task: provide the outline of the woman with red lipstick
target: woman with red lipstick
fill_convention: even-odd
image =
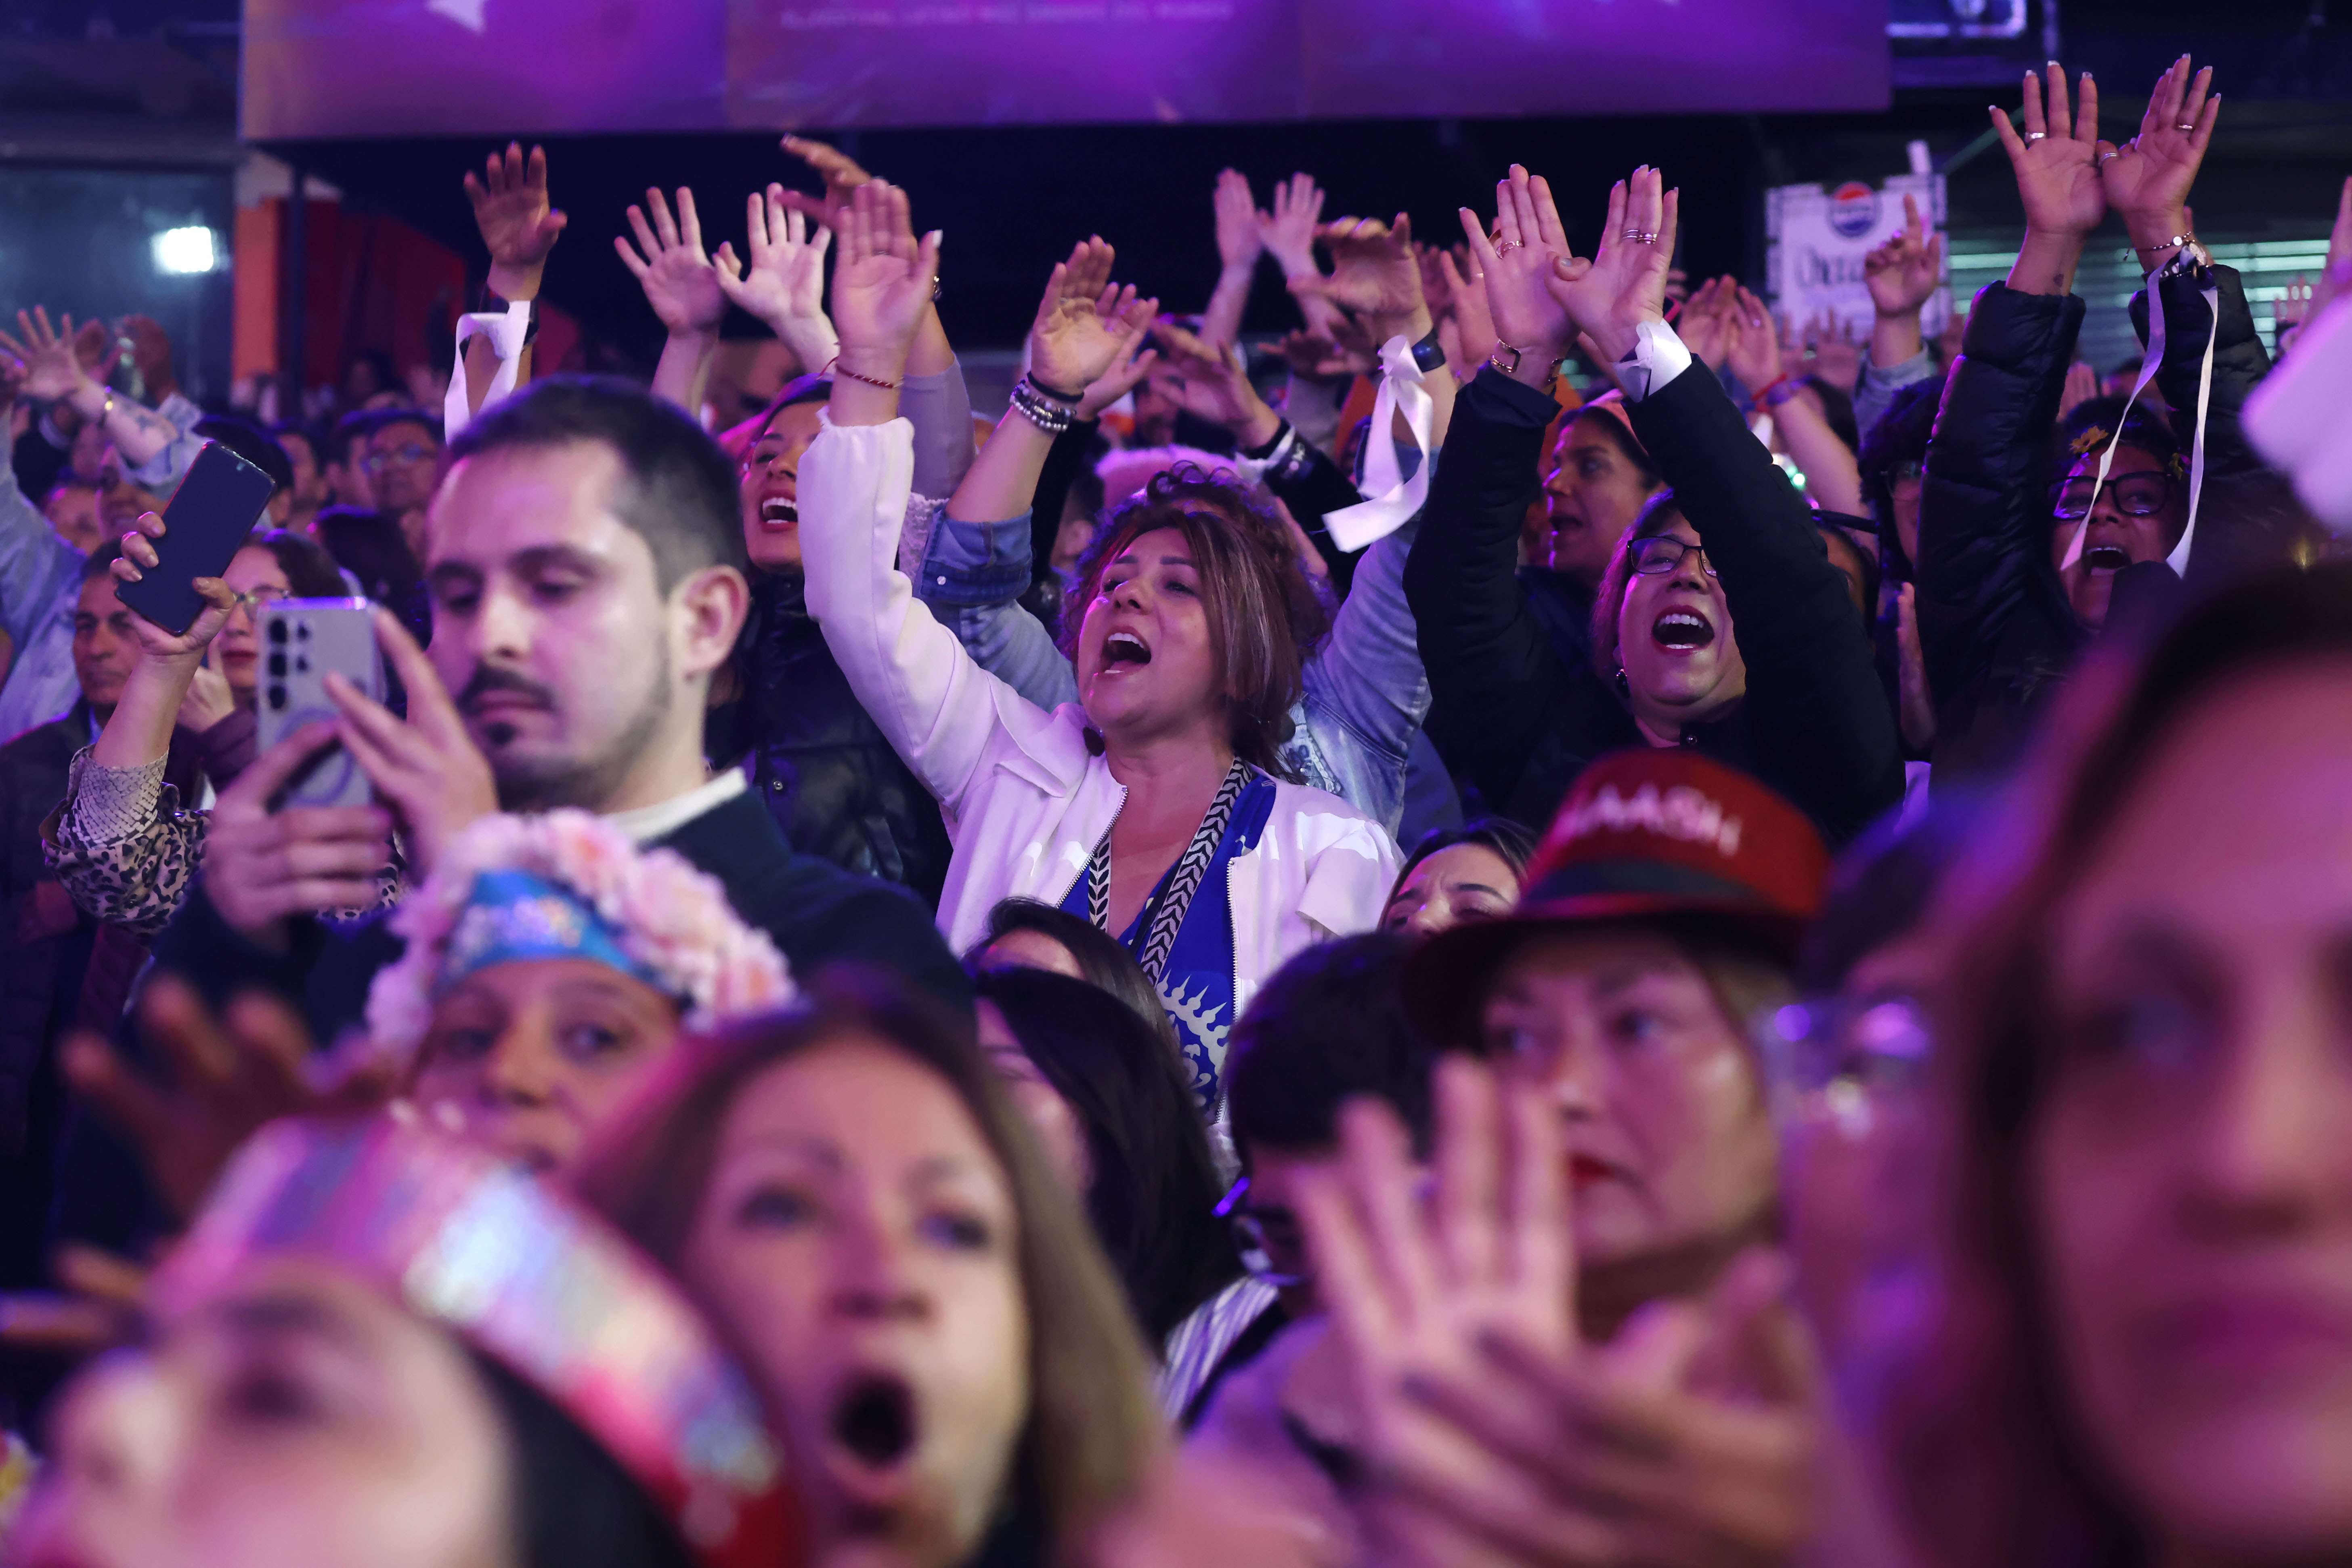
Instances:
[[[1491,810],[1532,827],[1548,822],[1568,785],[1596,758],[1626,745],[1687,746],[1755,773],[1805,810],[1832,843],[1847,840],[1902,798],[1900,742],[1845,576],[1830,563],[1810,510],[1663,316],[1676,202],[1654,169],[1616,188],[1595,258],[1572,258],[1548,184],[1516,166],[1498,186],[1498,237],[1464,213],[1473,243],[1486,254],[1486,289],[1505,344],[1462,394],[1403,579],[1434,697],[1429,732],[1452,769],[1474,783]],[[1535,471],[1541,433],[1558,412],[1548,389],[1579,335],[1597,343],[1624,385],[1619,410],[1578,420],[1579,440],[1615,441],[1601,421],[1623,418],[1666,490],[1652,493],[1599,574],[1587,663],[1566,660],[1507,571]],[[1612,486],[1580,488],[1623,502],[1642,476],[1628,468]]]
[[[1277,777],[1307,658],[1328,626],[1286,529],[1232,486],[1181,472],[1163,476],[1111,517],[1078,566],[1079,587],[1066,603],[1062,645],[1076,672],[1077,701],[1045,712],[982,668],[915,597],[898,561],[913,468],[910,426],[897,414],[910,344],[934,284],[937,237],[915,244],[903,195],[877,183],[859,189],[835,279],[835,317],[844,344],[824,428],[800,462],[799,489],[808,605],[863,705],[940,802],[956,846],[939,913],[951,946],[969,950],[1003,897],[1033,897],[1084,916],[1135,951],[1177,1030],[1204,1113],[1219,1115],[1226,1030],[1263,979],[1311,942],[1372,927],[1394,875],[1396,850],[1380,824],[1344,800]],[[1030,374],[954,500],[985,516],[1018,515],[1071,408],[1148,318],[1151,305],[1110,284],[1111,247],[1090,239],[1054,272],[1030,337]]]
[[[1933,1563],[2337,1563],[2352,1555],[2352,1027],[2344,966],[2352,915],[2352,571],[2340,564],[2253,578],[2179,625],[2136,664],[2093,664],[2062,699],[1992,861],[1962,862],[1939,1019],[1944,1157],[1943,1315],[1909,1365],[1893,1448],[1912,1504],[1912,1535]]]
[[[1343,1157],[1307,1175],[1296,1196],[1354,1391],[1346,1417],[1362,1524],[1392,1560],[1423,1564],[1475,1562],[1785,1562],[1814,1528],[1824,1414],[1780,1251],[1778,1141],[1749,1026],[1756,1015],[1790,1000],[1787,964],[1822,896],[1829,856],[1801,814],[1756,782],[1685,750],[1641,750],[1607,758],[1580,780],[1528,872],[1525,894],[1511,916],[1433,935],[1406,963],[1404,1004],[1431,1038],[1486,1058],[1440,1067],[1429,1183],[1418,1183],[1402,1124],[1379,1109],[1358,1105],[1343,1119]]]

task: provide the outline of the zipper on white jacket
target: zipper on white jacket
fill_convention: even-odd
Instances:
[[[1081,862],[1071,882],[1065,885],[1059,896],[1052,900],[1054,907],[1060,908],[1066,900],[1070,892],[1089,872],[1094,847],[1089,847],[1087,858]],[[1113,815],[1097,844],[1108,853],[1108,841],[1123,810],[1129,789],[1113,776],[1119,793]],[[1118,933],[1109,932],[1116,941]],[[1091,923],[1091,909],[1087,915]]]

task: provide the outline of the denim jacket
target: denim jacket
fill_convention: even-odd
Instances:
[[[1432,700],[1402,585],[1403,564],[1421,521],[1419,515],[1366,549],[1328,638],[1304,668],[1304,698],[1292,712],[1295,732],[1281,759],[1306,784],[1339,796],[1376,819],[1393,837],[1403,814],[1406,756]],[[972,524],[942,515],[932,533],[916,580],[916,595],[960,640],[974,661],[1045,710],[1078,700],[1074,670],[1042,622],[1013,601],[1031,582],[1031,520],[1025,515],[1001,521]]]

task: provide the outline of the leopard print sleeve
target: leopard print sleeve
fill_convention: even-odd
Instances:
[[[114,769],[92,766],[87,747],[72,762],[66,799],[41,825],[44,858],[80,910],[98,921],[124,928],[142,938],[152,938],[166,925],[185,899],[203,860],[206,814],[181,810],[177,787],[161,783],[161,764],[150,769]]]

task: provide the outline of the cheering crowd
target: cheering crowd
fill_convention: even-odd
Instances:
[[[1636,168],[1579,248],[1545,179],[1515,165],[1450,246],[1380,219],[1325,219],[1311,179],[1214,192],[1220,282],[1198,316],[1139,298],[1096,237],[1051,271],[1003,417],[978,425],[940,307],[954,258],[896,188],[824,144],[787,139],[825,188],[751,195],[744,248],[708,247],[692,191],[650,192],[614,242],[667,334],[652,384],[533,372],[533,301],[562,233],[544,154],[509,147],[465,181],[490,266],[427,407],[370,371],[332,427],[265,426],[182,397],[152,321],[115,334],[28,307],[0,337],[14,463],[0,468],[0,1093],[4,1560],[26,1568],[742,1568],[1082,1564],[1674,1565],[2314,1563],[2352,1557],[2352,574],[2332,529],[2352,526],[2352,180],[2292,345],[2269,344],[2187,215],[2221,99],[2183,56],[2122,143],[2100,140],[2096,83],[2051,66],[1993,117],[2026,217],[2015,266],[1943,341],[1920,331],[1942,258],[1919,214],[1870,258],[1868,342],[1792,330],[1734,279],[1685,287],[1673,266],[1681,192]],[[211,441],[274,481],[268,513],[176,634],[115,596],[168,566],[169,498]],[[328,675],[335,713],[264,746],[284,599],[369,599],[388,692]],[[2141,260],[2143,366],[2112,396],[2076,358],[2075,268],[2111,215]],[[764,321],[803,372],[755,411],[712,389],[720,320],[738,306]],[[1302,321],[1270,354],[1237,341],[1251,276],[1271,258]],[[339,749],[366,777],[370,805],[289,805],[288,790]]]

